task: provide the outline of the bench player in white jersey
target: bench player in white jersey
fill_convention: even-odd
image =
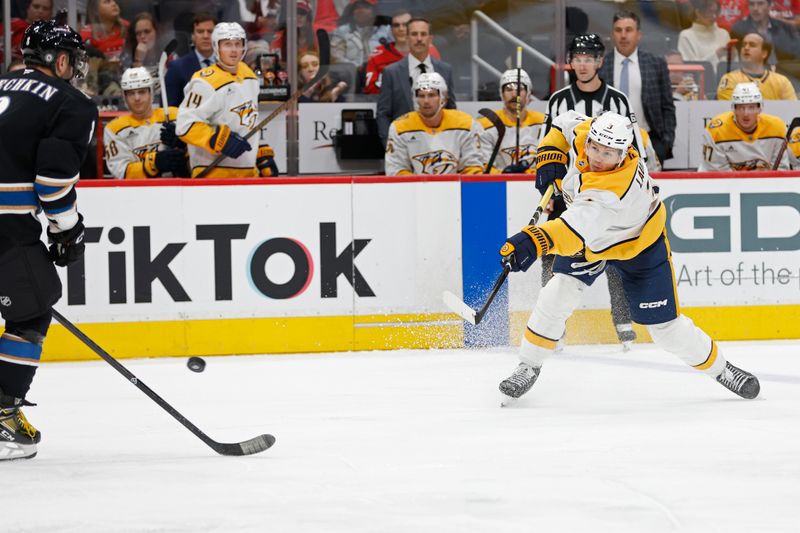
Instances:
[[[185,147],[175,136],[174,124],[177,114],[177,107],[168,107],[169,121],[165,120],[163,108],[153,109],[153,92],[154,82],[146,67],[128,68],[123,74],[120,82],[126,104],[131,114],[115,118],[104,129],[105,161],[112,175],[119,179],[145,179],[167,175],[188,177]]]
[[[756,83],[747,82],[737,84],[732,93],[732,110],[714,117],[708,125],[704,133],[703,157],[698,171],[741,171],[772,170],[776,159],[781,152],[786,136],[786,126],[781,118],[762,113],[762,95]],[[783,151],[778,169],[789,169],[789,157],[787,151]]]
[[[540,136],[540,130],[544,127],[545,117],[542,113],[526,109],[531,100],[532,83],[528,73],[520,68],[519,74],[520,116],[519,149],[517,153],[516,134],[516,101],[518,88],[517,69],[511,69],[504,72],[500,79],[500,96],[504,106],[495,112],[507,129],[493,166],[490,172],[517,173],[534,173],[536,150]],[[488,162],[498,137],[497,129],[485,116],[478,119],[481,129],[481,154],[483,162]]]
[[[517,398],[529,390],[538,377],[543,363],[552,352],[564,331],[566,320],[579,304],[583,292],[610,263],[620,272],[633,320],[647,327],[655,343],[740,396],[751,400],[758,395],[760,388],[757,378],[727,362],[712,339],[680,311],[670,250],[665,230],[666,210],[639,155],[631,145],[634,137],[631,123],[627,118],[610,111],[593,119],[570,110],[557,118],[542,144],[556,148],[571,159],[567,174],[553,182],[563,193],[568,208],[561,216],[537,226],[529,226],[507,240],[500,252],[502,261],[514,271],[526,271],[538,258],[548,254],[556,255],[553,277],[541,291],[525,331],[520,350],[521,362],[512,375],[500,384],[500,391],[509,398]]]
[[[405,114],[390,124],[386,150],[385,167],[386,175],[433,174],[478,174],[484,171],[480,153],[479,126],[469,114],[457,110],[443,109],[447,99],[447,84],[439,73],[424,73],[419,75],[413,86],[417,110]]]
[[[240,24],[223,22],[216,25],[212,34],[212,44],[217,63],[195,73],[185,88],[183,100],[178,110],[176,132],[188,146],[192,178],[197,176],[221,153],[227,157],[207,174],[208,178],[276,176],[278,172],[272,148],[267,145],[259,146],[259,135],[253,135],[248,141],[243,138],[258,122],[258,97],[260,86],[256,74],[242,61],[247,47],[246,35]]]

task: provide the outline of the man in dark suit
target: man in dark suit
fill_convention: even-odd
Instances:
[[[612,39],[614,43],[614,50],[606,54],[599,76],[610,85],[626,94],[640,126],[649,132],[653,147],[661,162],[672,157],[672,149],[675,137],[676,116],[668,70],[665,59],[638,49],[638,45],[641,38],[640,21],[638,15],[630,11],[619,11],[614,15]]]
[[[189,53],[170,63],[165,78],[168,104],[175,107],[180,106],[184,96],[184,88],[196,71],[211,66],[215,61],[211,37],[214,28],[217,22],[215,17],[207,13],[199,13],[194,17],[192,35],[193,49]]]
[[[382,82],[377,105],[377,119],[379,136],[385,146],[389,128],[394,119],[414,110],[414,102],[411,88],[413,83],[420,74],[428,72],[437,72],[445,79],[448,89],[448,100],[445,108],[455,109],[455,100],[453,94],[452,67],[446,63],[432,58],[429,54],[432,38],[430,22],[425,19],[413,18],[407,23],[408,33],[409,54],[401,60],[389,66],[383,71]]]

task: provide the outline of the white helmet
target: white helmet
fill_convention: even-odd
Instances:
[[[242,40],[244,47],[243,58],[247,48],[247,39],[245,31],[240,24],[233,22],[219,22],[215,27],[212,33],[212,45],[214,53],[218,60],[220,59],[218,41],[227,39],[234,40]]]
[[[424,73],[419,75],[416,80],[413,87],[413,93],[416,95],[417,90],[437,90],[445,101],[447,98],[448,90],[446,82],[440,74],[435,72],[431,72],[429,73]]]
[[[501,98],[502,100],[503,90],[504,86],[510,83],[517,83],[518,79],[517,73],[517,69],[508,69],[501,75],[499,89]],[[525,70],[519,69],[519,80],[522,85],[526,87],[527,92],[529,96],[531,95],[532,83],[528,74]]]
[[[757,84],[752,82],[746,82],[744,83],[738,83],[735,87],[732,94],[732,105],[757,103],[762,104],[762,95]]]
[[[127,68],[122,75],[120,85],[123,92],[126,91],[144,88],[152,89],[154,85],[154,81],[148,70],[145,67]]]
[[[628,118],[610,111],[602,114],[592,120],[589,133],[588,138],[597,143],[607,147],[621,151],[620,164],[624,161],[628,147],[632,144],[634,137],[633,126]]]

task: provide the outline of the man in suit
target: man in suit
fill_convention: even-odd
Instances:
[[[672,157],[672,149],[675,137],[676,116],[668,70],[665,59],[638,49],[638,45],[641,38],[640,21],[638,15],[630,11],[619,11],[614,15],[612,38],[614,45],[614,50],[606,54],[599,76],[609,84],[626,94],[640,126],[649,132],[654,149],[661,162]]]
[[[383,71],[382,82],[377,105],[377,119],[379,135],[384,145],[386,144],[389,128],[393,120],[415,109],[412,92],[412,85],[420,74],[428,72],[437,72],[445,79],[448,89],[448,100],[445,108],[455,109],[455,101],[453,94],[452,67],[445,62],[434,59],[430,56],[429,51],[432,40],[431,26],[429,20],[418,18],[413,18],[407,23],[408,33],[409,54],[401,60],[389,66]]]
[[[199,13],[194,17],[192,35],[193,49],[189,53],[170,63],[164,82],[166,87],[168,104],[175,107],[180,106],[184,96],[184,88],[195,72],[203,68],[207,68],[214,64],[215,60],[211,36],[217,21],[213,15],[206,13]]]

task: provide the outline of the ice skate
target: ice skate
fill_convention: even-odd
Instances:
[[[739,368],[727,361],[725,368],[719,376],[715,380],[728,389],[745,399],[753,399],[757,397],[760,391],[760,385],[758,380],[754,375]]]
[[[35,457],[37,453],[37,444],[41,438],[40,432],[28,422],[20,407],[24,402],[20,399],[0,394],[0,461],[5,460],[26,459]]]
[[[532,366],[525,363],[520,363],[512,375],[501,382],[499,388],[504,396],[501,405],[505,406],[525,394],[532,386],[538,378],[541,368]]]
[[[625,324],[620,324],[616,326],[617,334],[619,340],[622,345],[623,351],[626,352],[631,350],[633,344],[636,340],[637,336],[630,323]]]

